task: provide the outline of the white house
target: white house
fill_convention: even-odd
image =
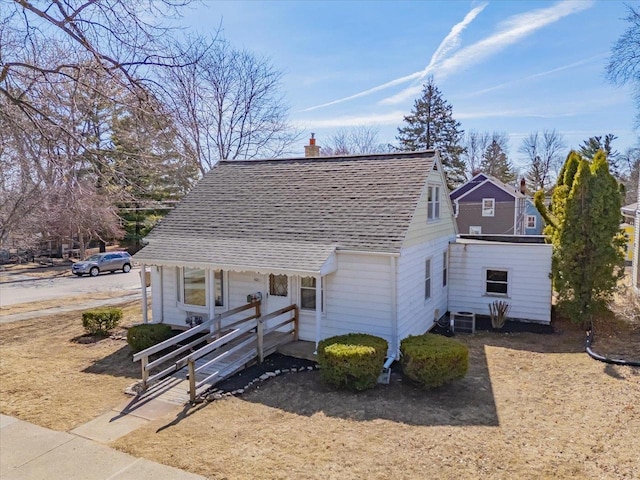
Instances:
[[[247,298],[260,293],[265,314],[295,303],[300,307],[299,339],[317,342],[325,337],[352,332],[367,332],[387,339],[390,354],[398,354],[400,340],[411,334],[422,334],[448,311],[448,267],[449,245],[456,237],[456,228],[439,158],[435,151],[251,161],[223,161],[216,165],[148,236],[148,244],[133,257],[151,271],[153,321],[183,327],[195,319],[207,320],[218,313],[247,303]]]

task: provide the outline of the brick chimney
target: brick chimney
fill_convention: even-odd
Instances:
[[[317,146],[316,143],[315,134],[311,132],[311,137],[309,140],[309,145],[305,146],[305,157],[316,157],[320,156],[320,148],[322,147]]]
[[[520,193],[524,195],[526,194],[526,182],[525,178],[522,178],[520,181]]]

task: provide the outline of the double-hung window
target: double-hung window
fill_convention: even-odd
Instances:
[[[508,296],[509,290],[509,274],[508,270],[494,269],[486,269],[485,278],[485,292],[487,295]]]
[[[424,290],[425,296],[425,301],[431,298],[431,259],[426,259],[425,264],[425,292]]]
[[[536,227],[536,216],[534,215],[527,215],[526,220],[526,228],[531,229],[535,229]]]
[[[302,277],[300,287],[300,308],[308,310],[316,310],[316,290],[317,286],[315,277]]]
[[[495,216],[495,199],[493,198],[483,198],[482,201],[482,216],[485,217],[491,217]]]
[[[428,185],[428,208],[427,217],[428,221],[431,221],[439,219],[440,211],[440,186],[436,185]]]

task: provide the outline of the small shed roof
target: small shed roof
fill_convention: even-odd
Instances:
[[[163,264],[208,264],[219,268],[233,266],[238,269],[252,266],[274,270],[319,272],[329,264],[336,249],[391,253],[399,252],[428,176],[436,161],[435,151],[332,157],[299,158],[276,160],[222,161],[203,177],[189,194],[153,230],[147,238],[149,244],[134,256],[140,262]]]

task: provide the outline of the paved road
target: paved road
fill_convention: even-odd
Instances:
[[[5,306],[53,299],[71,296],[86,295],[99,292],[122,291],[140,292],[140,282],[139,269],[134,269],[127,274],[120,272],[111,274],[107,273],[96,277],[65,275],[52,278],[43,278],[39,279],[25,276],[14,276],[7,278],[0,285],[0,306]]]

